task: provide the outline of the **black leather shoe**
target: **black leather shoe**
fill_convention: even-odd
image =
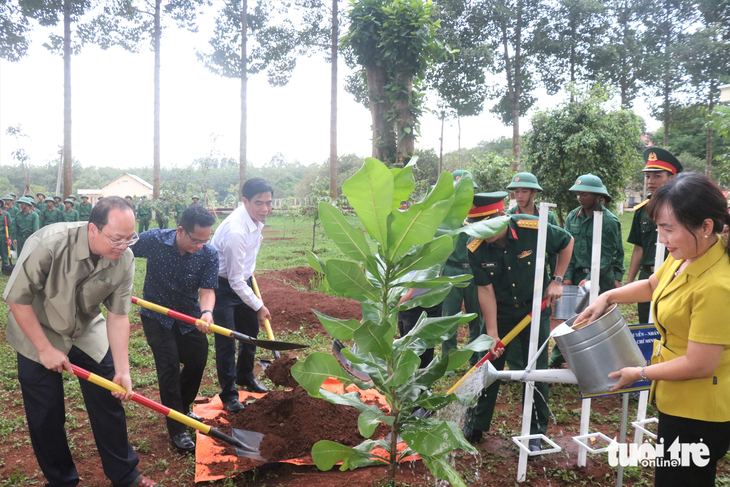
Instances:
[[[189,453],[194,452],[195,448],[195,443],[186,431],[182,433],[171,436],[171,440],[177,451],[181,453]]]
[[[260,393],[264,393],[268,392],[268,389],[256,379],[252,372],[251,374],[244,379],[235,381],[237,385],[251,392]]]
[[[244,405],[236,398],[235,398],[223,403],[223,405],[224,409],[228,412],[236,412],[240,411],[244,409]]]
[[[190,411],[185,415],[192,419],[197,421],[202,422],[203,420],[204,419],[200,416]]]
[[[529,450],[532,452],[536,452],[541,451],[541,446],[542,440],[539,438],[534,438],[529,440]]]
[[[462,429],[465,438],[469,443],[474,444],[481,442],[484,433],[480,430],[473,429],[465,425]]]

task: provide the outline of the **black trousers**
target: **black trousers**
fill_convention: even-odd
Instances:
[[[685,446],[691,443],[704,443],[709,449],[709,463],[704,467],[696,466],[691,460],[689,466],[661,467],[657,464],[655,471],[655,487],[675,487],[714,487],[718,460],[724,457],[730,445],[730,422],[709,422],[668,415],[659,412],[658,434],[657,445],[663,440],[665,459],[672,459],[671,454],[668,450],[676,439]]]
[[[401,337],[407,335],[415,326],[422,313],[425,311],[429,318],[442,317],[442,303],[439,304],[429,308],[417,307],[402,311],[398,313],[398,330]],[[426,368],[430,364],[434,357],[434,348],[427,348],[420,356],[421,361],[420,368]]]
[[[46,368],[39,363],[18,354],[18,377],[21,387],[31,440],[37,460],[48,482],[46,486],[59,487],[76,486],[79,482],[79,477],[69,448],[64,425],[66,419],[62,375]],[[128,486],[140,475],[137,466],[139,459],[128,441],[125,411],[120,400],[114,397],[111,392],[95,384],[78,378],[97,447],[105,474],[115,486]],[[68,353],[70,362],[111,381],[115,374],[111,351],[108,351],[102,362],[98,363],[78,348],[74,347]]]
[[[220,398],[224,403],[238,397],[238,393],[234,383],[245,381],[253,374],[256,347],[238,342],[238,358],[236,362],[236,348],[237,340],[216,333],[215,338],[216,362],[217,373],[221,387]],[[214,320],[216,324],[252,337],[257,338],[259,331],[259,324],[256,311],[245,304],[231,287],[226,279],[219,278],[219,288],[215,290],[216,296],[216,304],[213,312]],[[247,284],[252,287],[250,278]]]
[[[143,328],[154,357],[157,373],[160,395],[162,404],[183,414],[187,414],[198,393],[208,356],[208,341],[205,334],[196,329],[182,334],[177,323],[169,330],[157,321],[142,315]],[[171,436],[187,431],[185,425],[170,418],[166,418],[168,431]]]

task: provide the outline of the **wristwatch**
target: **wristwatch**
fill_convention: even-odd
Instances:
[[[642,381],[647,382],[653,382],[645,376],[645,371],[648,366],[645,366],[641,368],[640,375]]]
[[[563,283],[564,279],[563,277],[559,276],[553,276],[553,279],[556,283],[561,284]]]

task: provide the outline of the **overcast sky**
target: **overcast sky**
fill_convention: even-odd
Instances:
[[[153,158],[153,53],[148,51],[135,54],[116,48],[105,51],[91,45],[72,58],[72,155],[85,166],[151,167]],[[195,49],[207,50],[209,16],[198,34],[169,28],[162,41],[161,96],[161,162],[163,167],[185,167],[195,159],[214,153],[220,156],[238,158],[240,115],[240,81],[212,75],[196,58]],[[329,158],[330,67],[321,56],[299,59],[289,84],[282,88],[269,87],[264,74],[250,77],[248,87],[248,160],[259,168],[280,151],[288,161],[297,160],[303,164],[320,163]],[[29,138],[20,141],[34,165],[42,165],[58,157],[59,146],[63,144],[63,60],[50,54],[42,45],[49,30],[36,27],[28,57],[15,64],[0,59],[0,164],[15,164],[11,152],[17,148],[16,140],[5,134],[7,127],[20,124]],[[338,154],[354,153],[364,157],[370,154],[370,113],[342,89],[348,70],[340,61],[338,106]],[[488,100],[484,115],[461,120],[461,147],[474,147],[479,141],[512,135],[512,128],[501,124],[487,109],[494,103]],[[439,149],[440,122],[434,114],[423,117],[418,147]],[[447,122],[444,138],[444,151],[455,150],[459,141],[456,121]],[[562,98],[538,93],[537,109],[553,108]],[[659,124],[649,118],[648,105],[639,101],[635,111],[647,120],[648,128],[654,131]],[[529,115],[521,120],[521,133],[528,129]],[[435,99],[429,97],[428,105],[435,108]]]

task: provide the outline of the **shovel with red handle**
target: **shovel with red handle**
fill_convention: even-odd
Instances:
[[[260,433],[232,428],[232,436],[227,435],[219,430],[203,423],[136,393],[132,393],[131,400],[160,413],[170,418],[193,428],[204,434],[223,441],[234,446],[237,456],[249,458],[262,462],[267,462],[260,454],[259,446],[264,435]],[[71,363],[74,375],[114,392],[127,392],[124,387],[100,376],[75,365]]]

